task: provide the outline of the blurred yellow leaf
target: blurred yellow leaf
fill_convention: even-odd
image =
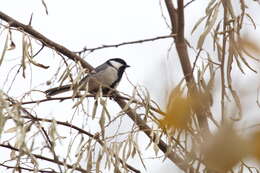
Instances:
[[[176,90],[173,90],[171,95],[168,101],[167,111],[166,112],[166,116],[162,117],[164,118],[160,120],[160,124],[162,128],[166,128],[167,129],[172,128],[183,129],[187,129],[191,121],[191,102],[189,98],[183,97],[181,91],[178,89],[174,89]]]
[[[233,168],[243,157],[245,157],[248,152],[248,146],[245,140],[238,136],[238,135],[234,129],[230,125],[226,125],[226,126],[221,127],[218,132],[214,135],[209,137],[205,143],[201,146],[202,153],[204,157],[204,162],[208,169],[217,171],[218,172],[226,172]]]

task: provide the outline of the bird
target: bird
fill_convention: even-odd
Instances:
[[[119,58],[113,58],[108,60],[104,63],[98,66],[82,79],[81,78],[80,82],[76,85],[69,84],[49,89],[45,91],[47,97],[53,96],[62,93],[73,90],[73,91],[77,90],[86,91],[89,93],[93,94],[97,93],[100,89],[101,87],[103,95],[104,94],[109,94],[109,92],[114,90],[118,85],[126,69],[126,68],[130,67],[123,59]]]

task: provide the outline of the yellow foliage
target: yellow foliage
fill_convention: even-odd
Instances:
[[[220,128],[218,132],[214,135],[207,138],[207,140],[201,147],[202,153],[204,157],[204,162],[208,169],[223,173],[228,171],[234,167],[241,159],[247,155],[248,151],[248,146],[246,141],[239,136],[231,126],[225,126]]]
[[[251,153],[254,157],[260,161],[260,131],[254,133],[250,143],[251,145]]]
[[[173,91],[170,98],[169,99],[166,114],[160,121],[160,124],[162,128],[170,129],[171,128],[183,129],[187,129],[191,121],[191,103],[190,99],[187,98],[182,96],[180,90],[173,90]]]

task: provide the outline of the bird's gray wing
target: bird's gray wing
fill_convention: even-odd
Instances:
[[[105,64],[101,64],[93,70],[81,80],[78,86],[73,86],[75,87],[74,89],[84,90],[88,88],[89,91],[92,92],[93,92],[99,89],[99,86],[102,84],[98,81],[102,81],[107,79],[101,79],[99,76],[99,74],[100,72],[102,77],[103,73],[107,67],[107,65]],[[51,96],[65,92],[70,90],[73,89],[71,85],[71,84],[67,85],[53,88],[50,89],[45,91],[46,94],[50,96]],[[87,85],[88,83],[88,87]]]
[[[106,64],[102,64],[98,66],[88,74],[82,79],[81,80],[79,84],[81,87],[79,87],[83,89],[85,87],[86,83],[90,82],[90,83],[94,82],[94,79],[97,74],[105,70],[107,66]],[[83,84],[83,88],[82,86]]]
[[[101,71],[103,71],[109,66],[105,63],[104,63],[100,65],[95,68],[93,73],[97,73]]]

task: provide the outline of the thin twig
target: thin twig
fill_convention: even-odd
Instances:
[[[32,54],[32,58],[36,57],[43,49],[44,48],[44,44],[43,43],[41,47],[33,56]]]
[[[199,50],[196,56],[195,60],[193,64],[192,71],[192,75],[194,72],[194,71],[197,61],[202,50],[203,49],[199,49]]]
[[[19,170],[19,171],[24,170],[32,172],[36,171],[35,170],[31,168],[29,168],[18,166],[19,167],[15,166],[10,166],[0,163],[0,166],[4,167],[8,169]],[[61,172],[57,172],[53,170],[50,171],[48,170],[39,169],[41,170],[37,170],[38,172],[45,173],[59,173]]]
[[[70,99],[78,98],[82,98],[83,96],[81,95],[78,95],[76,96],[57,97],[52,97],[44,99],[30,101],[18,103],[22,105],[31,104],[38,104],[43,102],[54,101],[62,101]],[[145,104],[141,102],[134,99],[128,98],[129,97],[120,96],[116,96],[119,97],[121,99],[129,101],[131,100],[131,102],[141,105],[143,105]],[[149,105],[150,109],[161,115],[165,116],[167,114],[161,110],[161,109],[153,107],[152,105]],[[85,98],[86,97],[91,98],[95,98],[96,96],[97,95],[90,94],[88,95],[84,95]],[[111,96],[107,96],[103,95],[103,97],[109,97]],[[12,106],[16,104],[14,104],[9,105]]]
[[[65,163],[63,162],[65,161],[61,161],[53,159],[48,158],[41,155],[35,154],[31,154],[35,157],[39,159],[53,163],[55,163],[59,165],[65,166],[71,169],[74,169],[82,172],[86,172],[86,170],[78,167],[76,167],[72,165]],[[0,144],[1,147],[7,148],[13,151],[15,151],[19,152],[23,149],[19,149],[10,145],[11,144]],[[23,151],[23,153],[28,153],[25,151]]]
[[[221,122],[224,123],[225,119],[225,97],[226,93],[225,80],[225,64],[226,40],[227,40],[225,30],[226,32],[227,22],[227,7],[225,1],[222,1],[224,10],[223,17],[224,18],[223,25],[223,31],[224,33],[222,39],[222,52],[221,50],[222,55],[220,55],[221,59],[220,63],[221,63],[220,69],[221,73]]]
[[[196,0],[192,0],[190,1],[184,5],[184,9],[185,8],[195,1]]]
[[[171,38],[176,36],[176,34],[171,34],[169,35],[161,36],[145,39],[133,41],[123,42],[116,44],[107,45],[103,45],[98,47],[90,48],[85,47],[83,50],[77,52],[73,52],[76,53],[81,54],[89,51],[90,52],[91,52],[102,49],[109,48],[115,48],[126,45],[141,43],[154,41],[167,38]]]

